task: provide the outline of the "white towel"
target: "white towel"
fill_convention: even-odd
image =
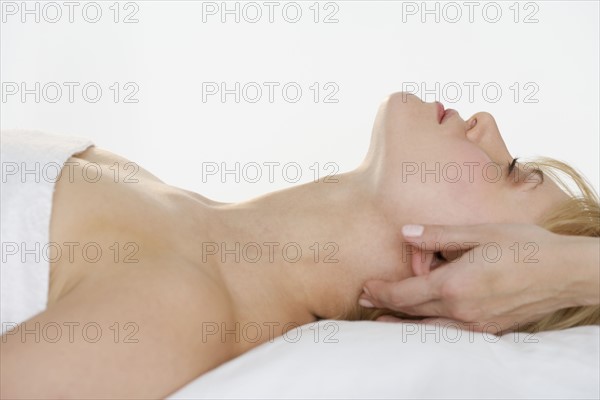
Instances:
[[[1,181],[0,228],[2,251],[0,282],[0,319],[2,326],[2,334],[16,324],[23,322],[46,309],[48,297],[50,264],[44,249],[49,243],[50,221],[54,188],[59,173],[70,156],[83,151],[93,145],[88,139],[45,134],[40,132],[16,130],[1,131],[1,159],[2,174]]]

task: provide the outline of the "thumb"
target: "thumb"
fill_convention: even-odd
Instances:
[[[387,308],[393,310],[398,310],[403,307],[411,307],[439,298],[438,293],[437,282],[426,276],[419,276],[393,282],[381,280],[371,280],[364,283],[364,293],[361,297],[371,302],[375,307],[382,308]]]

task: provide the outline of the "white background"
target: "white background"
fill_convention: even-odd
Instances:
[[[599,7],[597,1],[477,2],[470,17],[466,2],[427,2],[427,8],[439,12],[425,15],[423,2],[369,1],[297,2],[303,14],[297,23],[285,21],[296,16],[293,4],[283,13],[284,2],[278,2],[270,24],[267,6],[260,0],[261,20],[252,24],[257,9],[242,2],[227,2],[228,9],[238,6],[240,21],[236,24],[234,13],[221,23],[222,2],[175,1],[97,2],[103,14],[95,24],[85,20],[96,17],[94,5],[79,1],[69,22],[69,9],[60,1],[49,7],[42,2],[26,2],[29,9],[39,8],[40,23],[35,21],[36,14],[24,14],[20,2],[2,2],[1,55],[1,79],[3,83],[0,126],[90,137],[97,145],[133,160],[168,183],[193,190],[219,201],[237,201],[293,185],[294,169],[284,176],[281,166],[275,168],[274,180],[271,184],[264,162],[299,163],[304,183],[313,179],[315,161],[323,175],[327,161],[335,163],[341,172],[356,168],[366,153],[377,106],[390,93],[406,89],[412,81],[431,90],[429,95],[410,89],[427,101],[440,100],[466,118],[477,110],[493,113],[512,155],[524,157],[542,155],[558,158],[575,166],[599,188]],[[252,162],[263,165],[263,177],[255,184],[227,175],[224,184],[219,174],[202,179],[202,162],[224,163],[227,168]],[[246,100],[256,94],[252,89],[237,104],[231,94],[222,102],[218,94],[203,99],[203,82],[225,82],[228,88],[255,82],[263,88],[262,98],[254,104]],[[5,89],[13,82],[31,89],[54,81],[63,88],[62,97],[55,103],[48,102],[57,94],[50,86],[38,104],[31,94],[23,102],[19,93],[10,96]],[[95,104],[84,100],[81,87],[90,81],[98,84],[104,92]],[[293,81],[304,91],[296,103],[284,100],[281,87]],[[137,103],[124,103],[124,96],[133,90],[124,86],[129,81],[138,86]],[[79,82],[71,104],[65,82]],[[271,104],[265,82],[279,82]],[[324,95],[332,92],[327,83],[339,89],[332,97],[337,103],[324,103]],[[117,103],[110,88],[116,81],[120,89]],[[321,98],[315,103],[312,84],[319,85]],[[214,16],[206,12],[214,5],[220,10]],[[125,16],[139,20],[135,23],[124,23]],[[51,24],[58,8],[62,18]],[[475,86],[472,99],[466,81]],[[324,23],[326,15],[338,22]],[[320,10],[316,24],[314,9]],[[253,178],[255,170],[246,170]]]

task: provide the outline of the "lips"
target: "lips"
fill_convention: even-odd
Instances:
[[[435,103],[437,107],[438,121],[441,124],[453,115],[455,114],[459,115],[457,111],[453,109],[445,109],[444,105],[440,102],[436,101]]]
[[[443,118],[445,114],[445,110],[444,105],[440,102],[436,101],[437,110],[438,118],[438,122],[441,123]]]
[[[451,116],[458,113],[456,110],[452,109],[446,109],[440,123],[442,123],[446,120]]]

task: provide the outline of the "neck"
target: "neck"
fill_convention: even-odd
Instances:
[[[215,223],[211,223],[210,239],[202,244],[203,261],[215,265],[219,270],[232,296],[240,322],[252,322],[260,324],[269,321],[291,322],[300,325],[319,319],[336,319],[355,307],[364,283],[367,279],[400,279],[408,277],[407,260],[402,260],[401,251],[402,243],[397,228],[378,212],[365,175],[358,172],[336,175],[337,182],[315,182],[269,194],[247,202],[212,206]]]

